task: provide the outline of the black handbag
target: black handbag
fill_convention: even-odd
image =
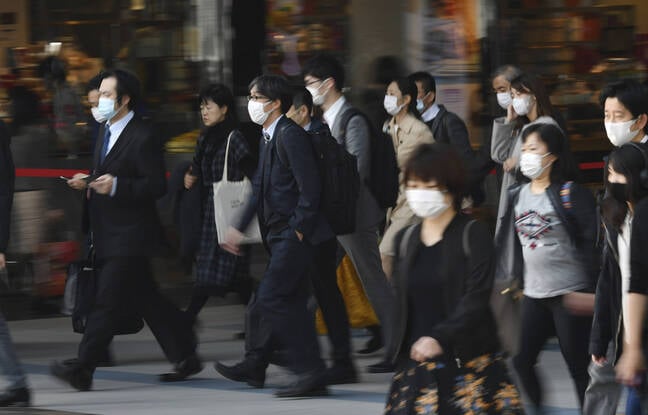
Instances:
[[[67,311],[71,311],[71,316],[73,331],[77,333],[84,333],[86,328],[87,319],[94,306],[96,293],[96,278],[93,261],[90,259],[72,262],[68,267],[67,279],[66,280],[63,312]],[[143,318],[130,310],[128,312],[121,316],[118,320],[114,335],[133,334],[138,332],[144,327]],[[92,254],[88,256],[92,258]]]

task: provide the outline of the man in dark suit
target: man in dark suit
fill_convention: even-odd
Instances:
[[[366,118],[359,114],[348,117],[348,111],[354,111],[351,103],[347,101],[342,92],[345,77],[344,68],[338,60],[328,55],[317,55],[306,63],[303,71],[305,85],[312,95],[314,105],[319,106],[324,112],[323,117],[339,144],[345,145],[346,150],[357,158],[359,174],[362,182],[356,208],[356,231],[351,234],[337,236],[338,240],[353,263],[364,288],[367,296],[381,323],[383,342],[385,346],[385,356],[391,356],[396,345],[393,344],[394,323],[391,318],[394,300],[390,285],[382,266],[378,245],[379,237],[379,228],[386,216],[367,185],[371,178],[371,129]],[[370,373],[378,373],[394,371],[392,363],[386,359],[367,367]],[[374,341],[367,345],[369,351],[377,350],[381,345]]]
[[[175,364],[174,372],[161,375],[160,381],[177,381],[199,372],[203,367],[195,353],[196,339],[190,319],[159,293],[150,268],[149,256],[153,253],[162,233],[154,201],[165,193],[166,181],[161,142],[153,136],[148,125],[134,115],[133,110],[139,97],[139,82],[135,76],[125,71],[116,70],[105,75],[101,83],[98,109],[108,121],[102,125],[94,157],[94,163],[91,177],[79,173],[67,182],[72,188],[87,191],[87,213],[95,251],[96,291],[94,306],[87,319],[85,333],[79,346],[78,359],[52,365],[51,374],[80,390],[90,390],[95,368],[121,322],[136,315],[141,315],[151,329],[169,361]]]
[[[468,191],[474,206],[481,204],[485,196],[481,186],[483,180],[492,167],[490,156],[478,151],[473,151],[469,138],[469,134],[466,124],[457,114],[447,110],[443,105],[436,102],[436,82],[434,77],[429,73],[421,71],[410,74],[409,78],[414,81],[417,87],[417,107],[423,120],[432,132],[436,142],[448,143],[453,146],[463,161],[468,173]]]
[[[30,392],[27,385],[26,375],[22,369],[15,351],[5,319],[0,314],[0,369],[5,376],[8,384],[5,392],[0,395],[0,407],[19,406],[30,406]],[[10,217],[13,199],[15,175],[14,165],[10,147],[10,135],[8,129],[4,123],[0,120],[0,272],[5,270],[6,264],[5,254],[7,249],[9,237]]]
[[[254,197],[239,222],[228,231],[226,243],[221,246],[233,253],[238,253],[242,234],[256,212],[266,246],[270,254],[270,260],[257,292],[257,305],[267,325],[265,348],[248,354],[242,363],[228,367],[217,362],[216,369],[223,375],[235,381],[245,381],[254,386],[263,386],[266,370],[273,349],[284,349],[288,358],[287,367],[296,374],[296,381],[276,391],[276,397],[313,396],[327,394],[324,364],[320,356],[318,342],[311,314],[307,310],[308,288],[308,272],[315,254],[315,246],[333,237],[333,232],[319,210],[321,185],[312,145],[305,131],[284,115],[291,105],[292,91],[285,78],[272,75],[262,75],[253,80],[250,86],[248,109],[251,120],[263,127],[259,166],[254,182]]]

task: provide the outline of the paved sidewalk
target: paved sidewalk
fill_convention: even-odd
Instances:
[[[199,352],[205,363],[205,368],[200,374],[188,381],[174,384],[162,384],[157,381],[157,375],[170,369],[148,328],[135,335],[117,337],[114,343],[114,353],[118,366],[98,369],[95,375],[93,390],[85,393],[76,392],[49,376],[48,369],[50,361],[74,356],[80,336],[72,333],[69,318],[57,318],[9,322],[10,328],[34,391],[34,404],[37,409],[23,410],[0,410],[1,414],[134,414],[176,415],[183,414],[212,414],[216,413],[242,415],[267,414],[354,415],[377,415],[382,413],[390,378],[390,374],[368,374],[364,372],[366,366],[379,360],[381,355],[357,356],[356,363],[361,373],[361,383],[353,385],[339,385],[331,388],[331,396],[317,399],[278,399],[271,396],[275,388],[289,379],[280,368],[270,366],[266,389],[253,389],[243,384],[228,381],[215,372],[212,365],[215,359],[232,362],[242,357],[243,341],[234,340],[234,334],[243,328],[243,306],[223,305],[205,308],[201,315],[199,334],[201,342]],[[546,379],[549,415],[576,415],[576,401],[572,385],[556,347],[550,347],[541,357],[541,363]],[[366,337],[353,336],[356,349],[363,345]],[[322,337],[322,343],[326,349],[326,340]]]

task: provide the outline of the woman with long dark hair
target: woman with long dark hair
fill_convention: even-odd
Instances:
[[[503,174],[498,210],[498,216],[497,227],[499,228],[502,215],[507,204],[507,191],[509,187],[517,183],[522,142],[521,138],[525,129],[534,124],[542,123],[559,125],[559,117],[551,104],[543,83],[533,75],[523,73],[510,82],[511,101],[507,109],[507,116],[494,119],[491,143],[491,158],[497,163],[502,164]]]
[[[516,278],[523,290],[521,309],[521,329],[518,350],[512,361],[521,383],[535,410],[539,411],[543,400],[542,388],[535,367],[538,356],[547,340],[555,334],[559,340],[560,348],[574,383],[581,406],[589,379],[587,350],[591,324],[591,307],[587,309],[587,301],[591,301],[598,270],[596,248],[597,225],[595,200],[590,191],[574,182],[578,174],[577,166],[570,152],[568,142],[560,128],[550,124],[536,124],[527,127],[522,135],[521,154],[519,164],[524,183],[509,189],[506,210],[495,238],[498,255],[511,255]],[[507,233],[514,233],[514,243],[507,249],[513,252],[503,252]]]
[[[240,269],[246,266],[247,256],[236,256],[219,247],[214,215],[213,183],[221,181],[226,162],[229,181],[241,181],[244,177],[253,178],[256,165],[245,138],[238,128],[238,118],[232,92],[224,84],[211,84],[200,90],[199,97],[201,118],[205,128],[197,144],[193,163],[185,174],[184,185],[188,189],[198,184],[202,188],[202,228],[196,260],[196,279],[193,296],[186,313],[195,318],[211,295],[224,295],[230,287]]]
[[[646,410],[645,381],[646,332],[643,326],[646,298],[646,270],[645,251],[648,231],[648,153],[648,148],[643,144],[631,143],[620,146],[610,154],[605,179],[606,196],[601,205],[605,235],[605,243],[603,253],[603,263],[597,287],[595,312],[590,344],[590,351],[594,364],[601,365],[605,364],[608,346],[613,340],[616,353],[614,362],[620,382],[628,385],[629,397],[639,397],[641,409]]]

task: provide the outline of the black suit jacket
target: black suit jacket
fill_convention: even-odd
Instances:
[[[261,138],[259,167],[253,181],[254,193],[253,200],[236,228],[240,230],[245,229],[256,211],[259,216],[260,223],[266,232],[272,227],[284,224],[303,234],[305,239],[314,245],[334,237],[334,234],[320,211],[321,182],[310,137],[305,131],[286,116],[282,116],[275,129],[272,139],[267,143]],[[281,146],[281,160],[276,146]]]
[[[111,174],[117,178],[117,188],[114,196],[100,195],[91,190],[87,203],[87,212],[97,258],[133,256],[146,256],[154,253],[161,239],[162,231],[156,208],[156,200],[165,194],[166,188],[165,169],[161,142],[154,137],[148,124],[134,117],[127,125],[104,161],[100,164],[100,153],[103,146],[105,123],[101,126],[94,156],[93,175]]]
[[[10,216],[13,198],[15,178],[15,171],[10,146],[10,134],[5,124],[0,120],[0,253],[6,253],[9,238]]]

